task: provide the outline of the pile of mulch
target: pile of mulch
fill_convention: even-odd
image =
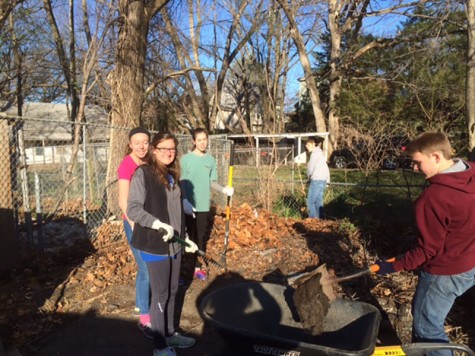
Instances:
[[[262,210],[258,211],[247,204],[232,208],[232,216],[229,222],[229,233],[227,251],[225,255],[228,270],[238,273],[246,279],[261,280],[266,276],[275,273],[285,276],[309,268],[314,268],[320,263],[319,256],[308,248],[307,241],[304,236],[294,229],[295,221],[291,219],[282,218],[268,211]],[[221,260],[224,249],[224,239],[226,232],[226,218],[224,212],[218,213],[214,218],[212,231],[207,246],[207,253],[217,259]]]

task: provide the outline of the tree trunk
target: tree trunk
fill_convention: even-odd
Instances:
[[[44,7],[46,11],[49,24],[51,28],[55,44],[56,50],[61,67],[67,86],[68,95],[71,102],[70,121],[75,121],[76,119],[77,111],[79,103],[76,86],[76,76],[75,69],[76,71],[75,55],[74,32],[74,1],[70,0],[69,7],[70,14],[69,16],[70,26],[69,30],[70,32],[69,59],[65,50],[64,45],[52,7],[51,0],[43,0]]]
[[[116,66],[109,76],[109,84],[111,88],[111,124],[116,127],[123,128],[132,128],[140,125],[144,100],[145,98],[144,77],[147,40],[150,20],[169,0],[163,0],[147,1],[119,0],[119,14],[121,23],[117,45]],[[108,164],[107,183],[108,210],[113,213],[119,213],[116,191],[117,168],[124,155],[124,149],[128,140],[128,130],[113,129],[110,133],[109,158]]]
[[[467,118],[468,122],[469,148],[470,155],[469,159],[473,161],[475,160],[475,0],[467,0],[466,7],[467,5],[468,35],[467,68],[466,91]]]
[[[315,118],[317,132],[326,132],[327,130],[325,120],[325,116],[321,108],[321,102],[318,90],[315,82],[315,78],[312,70],[310,61],[305,46],[304,40],[298,28],[293,11],[287,4],[287,2],[283,0],[277,0],[284,12],[290,24],[292,38],[296,46],[300,61],[304,72],[304,76],[312,106]]]
[[[341,91],[342,76],[340,64],[341,60],[341,41],[342,37],[341,30],[338,23],[338,17],[339,11],[337,11],[338,4],[335,0],[331,0],[329,3],[329,9],[328,22],[331,38],[330,65],[330,87],[328,120],[329,132],[329,145],[327,154],[330,155],[337,147],[339,139],[339,118],[336,113],[337,101]]]
[[[192,5],[193,1],[189,0],[189,16],[190,38],[193,54],[193,60],[192,62],[194,67],[201,67],[201,64],[199,54],[199,49],[201,45],[200,40],[201,36],[202,19],[200,7],[201,9],[201,3],[199,0],[196,9],[197,10],[192,11]],[[201,111],[203,116],[206,120],[203,126],[209,128],[209,120],[208,120],[210,108],[209,109],[210,102],[210,98],[208,86],[207,81],[202,71],[195,71],[196,78],[199,85],[201,96]],[[198,20],[199,23],[195,24],[195,16]]]
[[[23,121],[17,121],[14,127],[14,135],[17,135],[18,148],[19,152],[20,176],[25,214],[30,214],[30,208],[29,195],[27,171],[26,156],[23,135]],[[18,117],[22,117],[23,99],[23,81],[22,70],[23,58],[20,50],[20,46],[15,32],[13,16],[10,16],[10,29],[12,36],[14,60],[16,68],[16,73],[17,83],[16,87],[17,113]]]

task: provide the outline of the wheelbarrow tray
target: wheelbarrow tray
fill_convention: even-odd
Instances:
[[[251,282],[222,287],[215,290],[203,297],[199,305],[199,311],[204,320],[210,323],[219,333],[229,349],[226,354],[252,355],[257,354],[295,356],[302,355],[371,355],[374,350],[381,317],[378,308],[366,303],[339,299],[332,302],[323,323],[323,334],[315,335],[303,328],[293,303],[293,288],[275,284],[260,282]]]

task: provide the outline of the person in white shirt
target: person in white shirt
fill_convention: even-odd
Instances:
[[[308,137],[305,145],[307,150],[310,154],[310,158],[307,167],[307,176],[310,181],[307,197],[307,204],[308,214],[310,218],[316,218],[320,219],[324,217],[323,210],[323,202],[325,189],[330,177],[329,169],[327,164],[326,159],[321,147],[324,141],[324,137]]]

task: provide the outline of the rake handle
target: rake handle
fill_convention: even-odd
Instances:
[[[207,256],[205,252],[199,249],[195,252],[197,253],[206,261],[212,265],[219,268],[220,269],[226,269],[224,266],[213,259],[211,257]],[[189,243],[185,240],[175,235],[171,238],[175,241],[186,247],[190,247]],[[165,229],[159,229],[158,231],[162,233],[166,233]]]
[[[227,249],[229,241],[230,226],[231,204],[231,196],[227,196],[226,202],[225,215],[226,216],[225,225],[224,247],[221,256],[222,263],[226,266],[226,257]],[[233,182],[234,158],[235,147],[234,146],[234,142],[230,142],[230,157],[228,177],[228,186],[232,188]]]
[[[184,246],[189,247],[190,247],[189,243],[181,238],[174,235],[173,238],[173,240],[179,243]],[[198,249],[196,252],[200,255],[203,256],[205,255],[205,252],[201,250]]]
[[[189,243],[183,239],[175,235],[171,239],[179,243],[184,246],[189,247],[190,247]],[[159,233],[164,234],[166,233],[166,230],[162,228],[158,229],[158,231]],[[205,253],[202,251],[198,249],[196,252],[197,252],[202,256],[204,256]]]

